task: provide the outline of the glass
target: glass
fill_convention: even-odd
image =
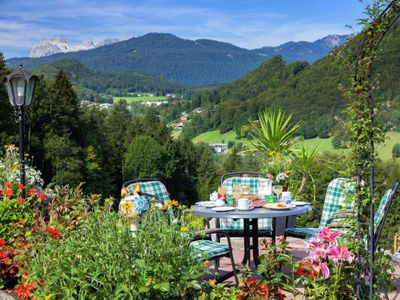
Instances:
[[[240,197],[241,199],[242,190],[240,185],[234,185],[233,188],[233,196],[235,200],[235,206],[237,201]]]
[[[242,194],[246,195],[250,194],[250,187],[248,186],[243,186],[242,189]]]
[[[279,200],[280,198],[280,196],[283,190],[283,186],[281,185],[274,185],[273,187],[273,191],[277,196]]]
[[[225,187],[223,187],[219,186],[218,189],[218,194],[222,195],[224,197],[225,196],[227,191]]]

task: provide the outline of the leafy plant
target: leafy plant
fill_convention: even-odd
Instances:
[[[56,299],[64,298],[85,299],[128,299],[138,293],[136,265],[134,262],[136,250],[133,236],[129,229],[128,220],[114,213],[97,210],[88,214],[88,221],[82,224],[79,230],[63,233],[62,240],[55,238],[54,233],[44,234],[37,239],[31,258],[28,271],[29,275],[27,279],[30,283],[35,283],[38,288],[34,291],[35,298],[42,299],[48,297]]]
[[[137,276],[136,280],[139,288],[139,294],[141,299],[175,299],[188,298],[201,288],[200,281],[202,275],[204,274],[203,263],[190,252],[189,244],[191,237],[190,230],[183,230],[179,223],[171,222],[171,217],[168,213],[158,209],[153,209],[148,213],[143,216],[141,226],[135,237],[135,257],[134,264],[137,272]]]
[[[253,151],[257,151],[265,154],[277,152],[278,153],[287,153],[294,141],[293,137],[300,126],[301,123],[291,124],[292,115],[287,115],[281,110],[277,110],[275,111],[266,111],[259,114],[258,122],[249,120],[249,135],[253,138],[249,143],[249,149]]]

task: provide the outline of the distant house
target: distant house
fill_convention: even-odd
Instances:
[[[167,104],[169,102],[167,101],[145,101],[140,103],[144,104],[142,105],[151,106],[159,106],[163,104]]]
[[[216,153],[224,153],[228,148],[228,144],[224,143],[217,143],[213,144],[209,144],[213,149]]]
[[[203,112],[203,108],[202,107],[198,107],[194,109],[193,112],[198,113],[202,113]]]
[[[180,122],[176,124],[175,128],[178,129],[182,129],[184,127],[184,123],[182,122]]]

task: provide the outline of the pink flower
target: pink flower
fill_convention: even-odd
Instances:
[[[344,232],[340,230],[330,231],[330,229],[328,228],[322,228],[320,232],[316,236],[317,239],[322,239],[323,241],[328,243],[331,242],[335,245],[337,244],[337,242],[336,238],[344,234]]]
[[[327,248],[326,255],[330,257],[335,264],[336,265],[338,265],[341,261],[345,260],[349,263],[352,263],[354,259],[354,255],[344,246],[331,246]]]
[[[328,278],[330,274],[330,270],[327,264],[319,262],[318,264],[317,262],[312,264],[312,268],[319,273],[320,271],[324,279]]]

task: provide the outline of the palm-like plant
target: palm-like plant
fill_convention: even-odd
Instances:
[[[249,151],[258,151],[266,154],[281,153],[286,153],[290,152],[290,147],[294,141],[294,135],[301,123],[297,123],[293,125],[290,122],[292,118],[292,115],[287,115],[280,110],[268,110],[259,114],[259,122],[255,121],[249,120],[249,134],[253,139],[248,144]]]

